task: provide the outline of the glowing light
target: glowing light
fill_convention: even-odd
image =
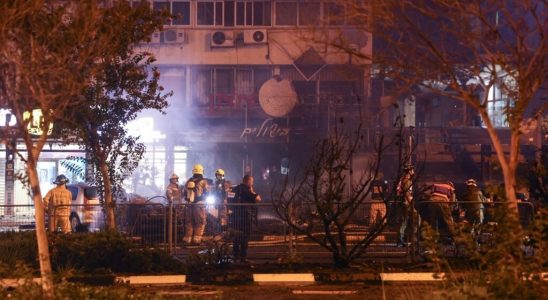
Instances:
[[[30,118],[30,121],[27,126],[27,129],[30,134],[35,135],[41,135],[43,134],[44,118],[41,109],[35,109],[30,112],[24,112],[23,117],[24,120],[29,120]],[[51,135],[53,131],[53,123],[50,122],[49,125],[48,132],[47,130],[47,135]]]
[[[216,200],[214,196],[212,195],[210,195],[206,197],[206,204],[208,205],[212,205],[216,203]]]
[[[162,132],[158,130],[154,130],[154,119],[151,117],[143,117],[130,122],[127,126],[128,131],[131,135],[136,136],[140,136],[141,142],[148,143],[152,143],[161,139],[165,139],[166,135],[162,133]]]

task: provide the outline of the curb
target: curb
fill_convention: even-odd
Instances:
[[[164,275],[162,276],[128,276],[116,277],[115,282],[118,283],[133,285],[178,285],[186,283],[186,275]]]
[[[7,288],[14,288],[32,282],[32,283],[41,284],[41,278],[30,278],[26,279],[22,278],[0,278],[0,286]]]
[[[447,279],[446,274],[444,273],[420,272],[415,272],[413,273],[380,273],[380,280],[386,282],[391,282],[412,281],[416,282],[423,281],[441,281]]]
[[[114,277],[113,283],[117,284],[166,286],[167,285],[183,285],[188,283],[203,284],[244,284],[252,283],[261,284],[306,284],[325,283],[378,282],[433,282],[446,280],[449,276],[445,273],[421,272],[409,272],[407,273],[332,273],[256,273],[250,274],[249,279],[244,282],[240,280],[225,280],[228,276],[221,277],[217,280],[194,280],[186,281],[189,279],[187,275],[161,275],[139,276],[120,276]],[[0,286],[6,288],[14,288],[32,282],[37,284],[41,284],[41,278],[0,278]],[[544,272],[537,274],[542,281],[548,281],[548,272]],[[523,280],[530,280],[524,277]]]
[[[260,273],[258,274],[253,274],[253,282],[260,284],[266,284],[270,283],[277,284],[275,283],[308,284],[315,284],[315,278],[313,273]]]

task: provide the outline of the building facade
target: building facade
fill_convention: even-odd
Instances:
[[[289,164],[296,168],[295,162],[305,162],[316,138],[325,136],[338,116],[354,120],[367,115],[367,99],[370,87],[369,80],[370,62],[329,46],[329,39],[340,37],[346,40],[352,49],[370,57],[372,53],[372,39],[370,34],[356,31],[345,24],[343,8],[330,1],[178,1],[149,1],[145,4],[157,10],[167,9],[175,17],[166,21],[163,31],[152,34],[150,42],[141,44],[140,49],[153,53],[161,75],[161,83],[167,91],[173,91],[167,115],[144,115],[140,121],[148,125],[136,128],[154,128],[155,134],[150,135],[146,159],[128,186],[130,190],[147,195],[158,194],[165,184],[168,175],[174,172],[183,178],[188,178],[193,165],[197,163],[204,165],[207,177],[212,178],[216,169],[222,168],[233,183],[238,184],[244,174],[254,174],[257,186],[267,188],[273,178],[288,171]],[[143,5],[138,1],[132,5]]]

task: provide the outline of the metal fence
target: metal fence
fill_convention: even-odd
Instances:
[[[20,231],[25,230],[34,229],[35,218],[34,220],[35,212],[33,205],[5,205],[0,207],[0,232],[9,231]]]
[[[235,240],[244,238],[249,245],[249,258],[270,261],[286,256],[297,254],[307,260],[330,259],[330,252],[318,245],[317,241],[327,239],[326,230],[331,230],[336,236],[336,226],[332,225],[327,229],[324,225],[317,206],[310,203],[300,203],[292,206],[292,211],[288,215],[293,226],[289,226],[278,214],[271,203],[210,205],[204,203],[190,204],[169,204],[146,201],[140,204],[117,204],[115,210],[117,229],[137,244],[146,247],[162,248],[176,255],[187,256],[213,244],[225,244],[230,250]],[[481,219],[477,223],[486,224],[493,221],[496,206],[507,205],[503,202],[491,203],[461,202],[452,204],[432,201],[417,201],[408,219],[404,247],[398,244],[402,220],[397,202],[386,205],[383,201],[368,201],[345,213],[351,213],[349,220],[344,226],[345,243],[350,247],[363,240],[372,231],[381,228],[379,233],[369,246],[363,257],[380,256],[384,257],[405,256],[412,252],[420,238],[421,219],[423,224],[427,223],[441,234],[445,234],[447,224],[474,223],[473,218],[481,214]],[[56,207],[56,210],[67,209],[72,230],[77,231],[96,231],[105,229],[104,209],[99,205],[72,205]],[[0,231],[17,231],[34,229],[34,207],[30,205],[0,206]],[[526,228],[532,221],[535,214],[535,206],[529,202],[520,202],[518,205],[521,225]]]

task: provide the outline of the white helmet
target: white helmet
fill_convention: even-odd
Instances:
[[[477,186],[477,183],[475,179],[469,179],[466,181],[466,185],[473,186]]]
[[[179,177],[176,173],[173,173],[169,178],[171,180],[173,179],[177,179],[178,181]]]

